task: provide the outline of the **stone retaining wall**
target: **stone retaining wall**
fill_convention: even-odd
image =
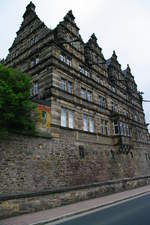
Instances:
[[[0,212],[1,217],[5,217],[38,210],[44,209],[94,197],[100,196],[104,194],[131,188],[149,183],[150,169],[150,154],[149,145],[145,145],[141,143],[137,145],[132,154],[117,154],[114,147],[109,144],[98,144],[94,142],[83,142],[75,140],[74,136],[69,135],[63,131],[63,138],[54,139],[39,137],[32,137],[20,135],[11,135],[6,139],[0,141]],[[79,146],[84,146],[84,157],[81,157],[79,150]],[[114,180],[122,180],[117,183],[109,183]],[[35,195],[27,195],[27,193],[40,193]],[[136,180],[132,179],[139,177],[146,177]],[[96,182],[101,185],[93,186]],[[40,194],[44,192],[48,194],[46,195]],[[111,150],[115,153],[112,155]],[[84,190],[80,188],[84,186]],[[19,195],[23,197],[15,197]],[[13,198],[9,196],[14,196]]]
[[[107,182],[106,183],[96,184],[73,188],[69,190],[59,190],[55,192],[51,191],[42,192],[36,193],[37,192],[31,193],[26,193],[17,195],[1,196],[0,199],[0,219],[21,214],[29,213],[41,210],[57,207],[63,205],[69,204],[80,201],[98,197],[113,193],[130,189],[138,187],[145,185],[150,184],[150,176],[148,177],[142,177],[131,179],[127,179],[115,181]]]

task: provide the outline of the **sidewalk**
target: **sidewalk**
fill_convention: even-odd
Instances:
[[[146,186],[135,189],[122,192],[113,194],[106,196],[89,200],[83,201],[69,205],[65,206],[63,206],[52,209],[41,211],[29,214],[22,215],[2,220],[0,220],[0,225],[43,225],[47,222],[53,222],[64,218],[67,217],[75,215],[102,207],[112,205],[110,204],[116,203],[122,200],[129,199],[136,196],[146,193],[150,192],[150,185]]]

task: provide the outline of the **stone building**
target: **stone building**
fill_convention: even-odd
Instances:
[[[138,91],[134,78],[128,64],[126,70],[122,71],[121,66],[114,51],[110,59],[106,60],[103,55],[102,48],[98,45],[96,36],[93,33],[87,43],[84,43],[79,33],[79,29],[76,24],[72,11],[69,11],[55,29],[51,30],[40,20],[35,11],[35,5],[31,2],[26,8],[21,26],[5,60],[5,65],[18,68],[32,77],[32,81],[33,87],[31,91],[31,98],[39,104],[38,108],[41,113],[42,123],[40,129],[41,139],[33,137],[33,140],[25,138],[14,138],[12,146],[17,146],[14,150],[10,149],[10,144],[4,143],[2,149],[7,149],[7,153],[3,154],[4,161],[12,160],[15,154],[15,164],[10,164],[8,170],[14,171],[13,178],[6,173],[4,168],[1,176],[10,178],[0,183],[0,193],[23,192],[49,190],[74,187],[98,183],[112,180],[129,178],[130,179],[138,180],[142,177],[149,176],[150,162],[150,154],[149,135],[142,105],[142,97]],[[45,134],[50,140],[42,138]],[[23,164],[19,163],[23,158]],[[84,199],[81,196],[77,199]],[[2,168],[7,164],[2,164]],[[25,143],[23,146],[23,139]],[[29,153],[31,156],[29,160]]]
[[[70,135],[81,144],[84,150],[84,142],[94,142],[102,144],[109,143],[112,150],[122,152],[130,153],[136,146],[137,142],[148,143],[148,132],[142,105],[142,100],[137,88],[134,78],[128,65],[126,70],[122,71],[114,50],[111,58],[107,60],[103,56],[101,47],[98,46],[97,39],[93,33],[87,43],[84,43],[79,33],[79,29],[76,24],[72,11],[68,12],[63,21],[59,23],[55,29],[51,30],[37,17],[35,10],[35,5],[31,2],[27,7],[23,17],[23,21],[12,46],[9,50],[8,56],[6,60],[6,65],[18,68],[32,76],[33,88],[31,92],[32,99],[42,99],[49,103],[51,110],[51,125],[50,129],[52,137],[56,136],[60,138],[65,131],[71,131]],[[43,112],[43,117],[46,115]]]

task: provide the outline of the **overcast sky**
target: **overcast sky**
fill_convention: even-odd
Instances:
[[[84,0],[33,0],[33,2],[36,6],[36,11],[41,20],[50,28],[54,28],[64,17],[68,10],[72,9],[74,15],[76,19],[77,26],[80,28],[80,34],[85,42],[88,40],[92,33],[96,33],[100,47],[102,47],[104,56],[107,60],[112,54],[113,50],[115,50],[119,61],[122,66],[122,69],[125,69],[127,64],[129,64],[138,86],[139,90],[144,92],[144,99],[150,100],[150,94],[149,90],[150,80],[150,6],[150,0]],[[27,4],[31,1],[27,0],[0,0],[0,27],[1,31],[0,40],[0,58],[6,57],[8,50],[14,39],[21,23],[23,14]],[[144,108],[146,116],[146,122],[150,123],[150,103],[145,103]]]

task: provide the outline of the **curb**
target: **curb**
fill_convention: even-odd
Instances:
[[[62,215],[62,216],[57,217],[47,220],[35,223],[29,224],[27,225],[45,225],[49,223],[53,223],[58,221],[64,219],[75,216],[85,213],[98,209],[108,206],[110,206],[117,203],[121,202],[125,200],[129,200],[136,197],[141,196],[145,194],[150,193],[150,191],[145,191],[143,192],[142,192],[138,194],[133,195],[125,198],[123,198],[119,200],[117,200],[113,202],[107,203],[102,205],[98,205],[98,206],[83,210],[82,210],[78,212],[74,212]]]

